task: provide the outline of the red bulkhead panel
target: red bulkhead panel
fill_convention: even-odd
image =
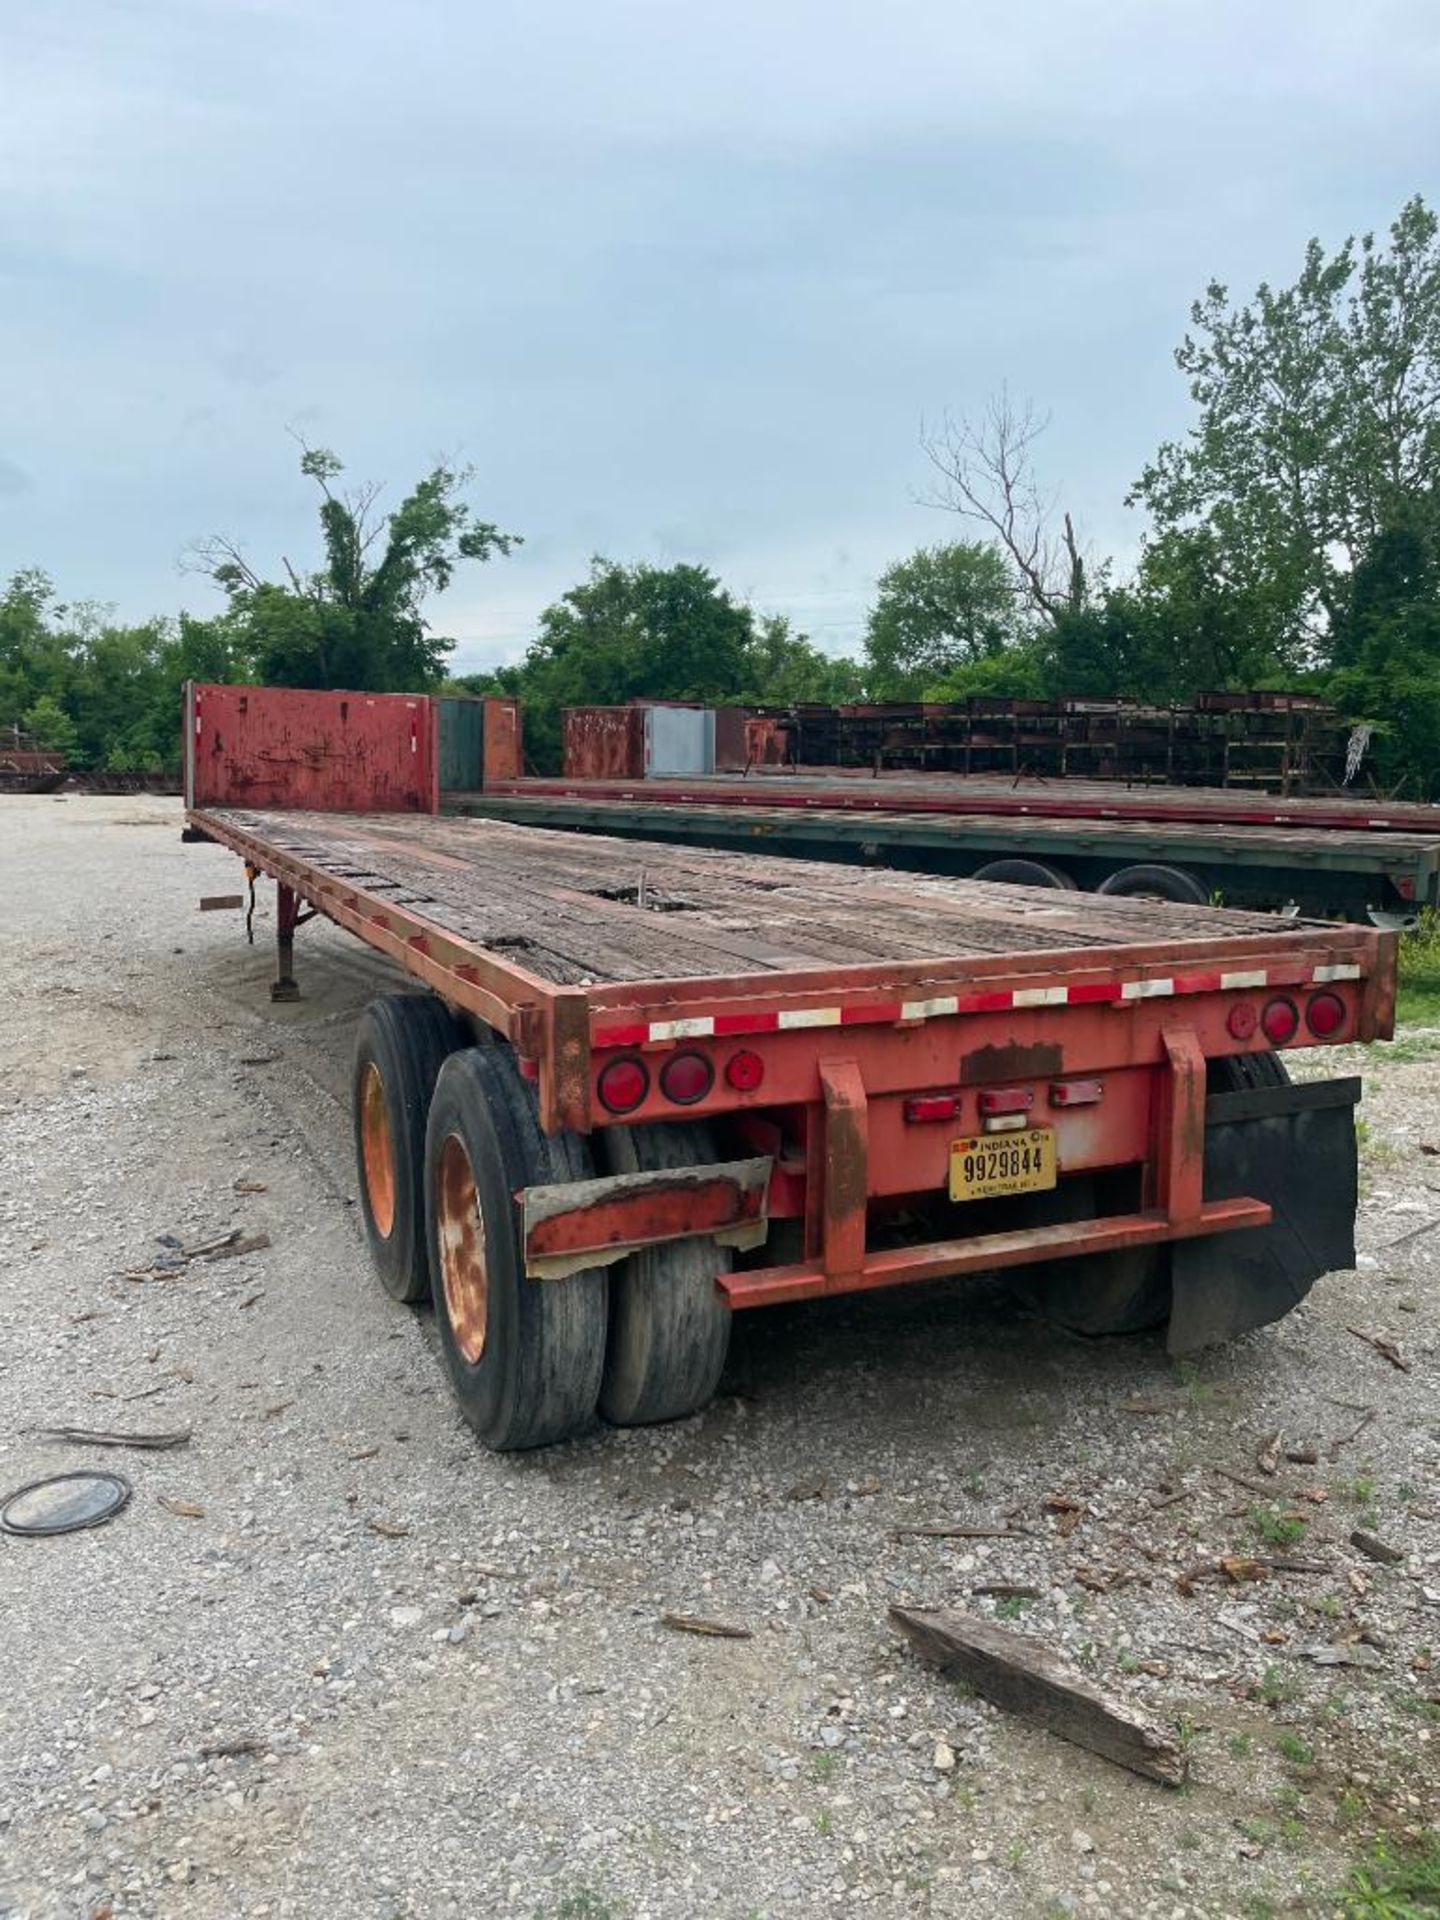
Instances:
[[[438,811],[438,763],[433,705],[427,696],[192,683],[186,696],[186,800],[191,808],[235,806],[262,809],[306,809],[318,811],[432,813]]]

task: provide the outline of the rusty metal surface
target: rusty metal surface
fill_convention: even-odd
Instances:
[[[593,1266],[599,1257],[618,1257],[638,1245],[724,1233],[763,1222],[772,1163],[767,1157],[750,1160],[608,1176],[552,1186],[531,1186],[523,1196],[526,1271],[540,1275]]]
[[[498,696],[485,696],[483,726],[483,768],[485,780],[514,780],[522,775],[522,739],[520,702],[513,698]]]
[[[835,1286],[852,1279],[863,1270],[869,1186],[868,1107],[864,1083],[856,1060],[822,1060],[819,1071],[824,1101],[824,1141],[822,1223],[822,1261],[828,1281]]]
[[[567,778],[588,779],[643,779],[645,771],[645,731],[644,708],[636,706],[567,708],[563,715],[563,767]]]
[[[384,1082],[375,1061],[367,1061],[362,1078],[359,1101],[359,1124],[361,1157],[370,1216],[381,1239],[388,1239],[394,1224],[396,1208],[396,1172],[394,1147],[386,1109]]]
[[[436,1200],[441,1279],[447,1314],[457,1349],[468,1365],[477,1366],[484,1352],[488,1328],[488,1248],[474,1175],[464,1142],[454,1132],[444,1139],[439,1158]]]
[[[1270,1224],[1272,1210],[1268,1204],[1243,1198],[1206,1203],[1197,1215],[1184,1222],[1172,1222],[1163,1213],[1152,1211],[874,1252],[867,1256],[861,1269],[835,1280],[817,1263],[721,1274],[718,1284],[734,1310],[813,1298],[823,1294],[856,1292],[947,1278],[965,1273],[984,1273],[1061,1257],[1106,1252]]]
[[[298,807],[328,812],[434,813],[438,807],[438,767],[435,711],[429,697],[189,683],[185,691],[186,806]]]

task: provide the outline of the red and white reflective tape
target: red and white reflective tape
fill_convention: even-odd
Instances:
[[[1017,987],[849,1007],[826,1007],[682,1018],[597,1028],[592,1037],[594,1047],[601,1048],[868,1024],[913,1024],[936,1018],[979,1013],[1020,1011],[1063,1006],[1118,1004],[1192,994],[1317,985],[1361,979],[1361,967],[1349,963],[1321,965],[1309,970],[1290,968],[1236,970],[1099,982],[1071,986]]]

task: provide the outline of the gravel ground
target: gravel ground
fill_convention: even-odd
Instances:
[[[239,868],[219,848],[181,848],[176,801],[45,797],[0,802],[0,1489],[83,1464],[120,1469],[135,1483],[130,1507],[106,1528],[52,1540],[0,1539],[7,1678],[0,1704],[0,1913],[6,1916],[525,1916],[527,1920],[779,1920],[820,1914],[1193,1916],[1323,1912],[1370,1835],[1431,1821],[1440,1777],[1440,1526],[1440,1159],[1440,1033],[1326,1062],[1368,1074],[1361,1271],[1329,1277],[1287,1322],[1182,1365],[1152,1339],[1082,1343],[1027,1319],[990,1283],[740,1317],[723,1393],[701,1418],[515,1458],[487,1456],[451,1409],[430,1318],[392,1305],[369,1276],[357,1219],[344,1094],[356,1012],[393,982],[381,962],[323,923],[299,935],[302,1004],[270,1006],[268,914],[252,951],[234,914],[197,914],[197,896],[236,888]],[[906,1652],[885,1617],[903,1599],[1010,1615],[1186,1738],[1194,1779],[1182,1792],[1148,1784],[975,1701]],[[181,1450],[103,1454],[35,1436],[42,1423],[194,1430]],[[1325,1574],[1182,1580],[1196,1563],[1268,1549],[1324,1561]],[[267,1248],[138,1280],[174,1238],[190,1246],[239,1228]],[[1024,1538],[970,1542],[904,1537],[903,1528],[1012,1519]],[[663,1608],[747,1624],[750,1640],[693,1639],[661,1629]],[[1348,1544],[1361,1525],[1404,1553],[1379,1566]],[[1037,1586],[1029,1605],[972,1595],[996,1580]],[[1397,1342],[1405,1372],[1348,1328]],[[1256,1461],[1278,1431],[1278,1471]]]

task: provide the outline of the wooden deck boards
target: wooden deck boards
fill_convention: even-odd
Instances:
[[[381,897],[558,984],[732,976],[808,968],[1221,939],[1249,934],[1274,940],[1282,929],[1272,916],[1149,901],[996,886],[978,882],[584,835],[465,818],[216,809],[216,818],[371,895]],[[645,905],[636,904],[643,874]]]

